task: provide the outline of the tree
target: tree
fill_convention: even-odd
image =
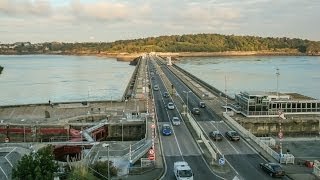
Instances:
[[[12,173],[13,179],[37,180],[52,180],[54,177],[54,172],[58,172],[58,165],[54,160],[53,150],[53,146],[49,145],[41,149],[37,152],[33,153],[31,153],[28,155],[24,155],[15,168],[13,168],[13,175]]]

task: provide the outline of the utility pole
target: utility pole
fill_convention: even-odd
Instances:
[[[225,96],[226,110],[226,114],[227,112],[227,90],[226,86],[227,76],[225,74]]]

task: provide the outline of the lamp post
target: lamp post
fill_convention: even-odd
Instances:
[[[108,180],[110,180],[110,169],[109,165],[110,167],[109,154],[109,148],[110,144],[103,143],[105,144],[101,145],[105,148],[106,146],[107,150],[107,155],[108,167],[107,168]]]
[[[188,94],[192,91],[191,90],[187,91],[182,91],[187,94],[187,115],[189,112],[188,99]]]
[[[25,131],[25,124],[23,125],[24,131],[23,130],[24,133],[24,142],[26,142]],[[26,119],[21,119],[21,122],[24,122],[25,120]]]

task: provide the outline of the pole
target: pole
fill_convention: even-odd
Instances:
[[[110,165],[109,152],[109,144],[107,147],[107,151],[108,165],[108,180],[110,180]]]
[[[277,99],[279,99],[279,92],[278,87],[279,83],[278,85],[278,80],[280,75],[278,66],[276,69],[277,73],[276,71],[277,81]]]
[[[122,142],[123,140],[123,120],[121,120],[122,128]]]
[[[24,142],[26,142],[25,129],[25,125],[23,126],[24,128]]]
[[[227,76],[225,76],[225,96],[226,110],[226,114],[227,112],[227,90],[226,86]]]

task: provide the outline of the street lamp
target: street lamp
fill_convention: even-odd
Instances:
[[[187,93],[187,114],[189,112],[188,99],[188,94],[192,91],[190,90],[188,91],[184,91],[182,92]]]
[[[107,170],[108,176],[108,180],[110,180],[110,169],[109,165],[110,167],[109,154],[109,150],[110,144],[103,143],[102,147],[103,145],[104,149],[106,146],[107,150],[107,157],[108,165]]]
[[[26,142],[25,132],[26,134],[25,129],[25,124],[23,125],[24,131],[23,130],[24,134],[24,142]],[[21,119],[21,122],[24,122],[25,120],[26,119]]]

